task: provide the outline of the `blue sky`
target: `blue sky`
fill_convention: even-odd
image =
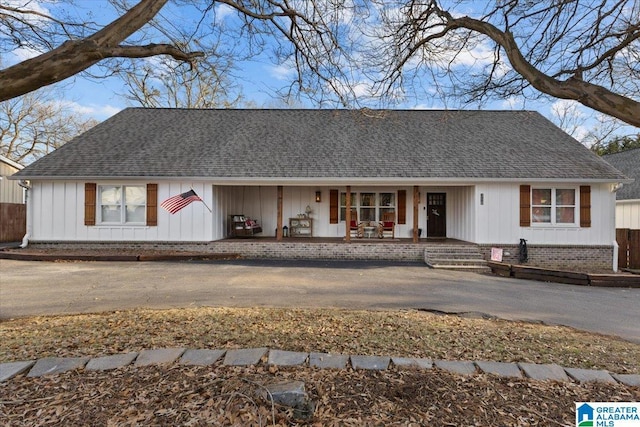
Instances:
[[[119,93],[125,93],[122,83],[118,78],[91,79],[78,75],[57,85],[59,100],[67,105],[71,109],[99,121],[104,120],[130,105]],[[243,100],[251,106],[266,108],[280,107],[284,106],[273,96],[277,90],[286,86],[293,76],[291,68],[274,64],[267,51],[249,60],[237,63],[238,68],[234,73],[237,83],[242,89]],[[553,109],[562,106],[572,108],[585,119],[587,124],[581,124],[574,129],[573,136],[579,139],[586,133],[596,114],[590,110],[569,102],[556,100],[526,101],[520,97],[493,102],[482,107],[492,109],[521,109],[536,110],[548,118],[553,118]],[[101,25],[106,24],[117,16],[105,0],[76,0],[73,12],[82,17],[87,17]],[[409,109],[456,108],[457,106],[446,105],[425,93],[421,98],[408,100],[394,107]],[[66,3],[49,0],[32,1],[28,7],[47,13],[55,14],[59,7],[64,7]],[[214,19],[232,26],[234,17],[223,7],[218,6]],[[3,61],[7,64],[35,55],[35,52],[22,50],[15,52]],[[474,52],[469,53],[468,58],[482,62],[482,45]],[[355,83],[355,90],[365,93],[368,88],[366,83]],[[191,19],[180,11],[175,19]],[[316,106],[308,102],[295,105],[312,108]],[[7,0],[11,3],[18,3],[17,0]],[[486,54],[490,57],[490,48]],[[460,60],[466,60],[463,55]],[[475,108],[471,105],[466,108]]]

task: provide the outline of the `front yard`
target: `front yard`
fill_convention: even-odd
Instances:
[[[76,371],[50,377],[32,378],[18,377],[0,385],[0,423],[11,425],[150,425],[431,425],[573,425],[576,401],[639,401],[640,389],[618,385],[547,382],[482,375],[461,376],[438,370],[324,370],[312,368],[279,368],[262,364],[249,367],[232,367],[217,365],[210,367],[161,366],[140,368],[128,367],[106,372]],[[140,310],[87,315],[18,319],[0,322],[0,361],[12,361],[53,356],[96,356],[166,347],[211,348],[227,349],[257,347],[363,355],[388,355],[458,360],[485,360],[511,362],[556,363],[562,366],[607,370],[617,373],[640,373],[640,345],[610,337],[576,331],[569,328],[486,319],[446,316],[416,311],[378,311],[200,308],[162,311]],[[264,384],[293,379],[303,381],[316,409],[309,419],[295,418],[291,409],[272,405],[261,393]]]

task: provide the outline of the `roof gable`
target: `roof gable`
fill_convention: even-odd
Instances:
[[[308,179],[351,178],[390,179],[420,178],[427,179],[507,179],[618,180],[624,178],[619,172],[536,112],[520,111],[348,110],[223,110],[130,108],[122,111],[19,172],[22,177],[108,178],[113,177],[221,178]]]
[[[619,200],[625,200],[640,199],[640,148],[636,148],[621,152],[602,156],[604,157],[602,158],[626,175],[626,176],[635,180],[634,183],[626,184],[617,192],[616,197]]]

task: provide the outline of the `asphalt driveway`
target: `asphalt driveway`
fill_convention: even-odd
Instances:
[[[471,273],[431,270],[421,264],[400,264],[335,261],[243,261],[171,262],[47,262],[0,260],[0,319],[38,315],[85,313],[139,308],[166,308],[212,306],[245,307],[332,307],[354,309],[418,309],[455,313],[482,314],[510,320],[522,320],[569,326],[583,330],[619,336],[628,340],[640,343],[640,289],[589,287],[504,278]]]

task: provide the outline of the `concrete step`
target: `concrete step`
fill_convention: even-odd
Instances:
[[[431,259],[483,259],[482,255],[478,253],[427,253],[427,257]]]
[[[435,264],[432,265],[428,264],[428,266],[434,269],[446,270],[455,271],[463,271],[479,273],[490,273],[491,269],[487,266],[471,265],[457,265]]]
[[[437,254],[440,253],[467,253],[474,254],[479,253],[478,249],[474,247],[475,248],[462,248],[458,249],[454,248],[443,249],[439,248],[440,249],[434,249],[428,248],[425,250],[429,253]]]
[[[474,245],[434,245],[425,249],[425,262],[430,268],[464,271],[471,271],[483,273],[491,271],[478,248]]]
[[[483,259],[453,258],[441,258],[430,258],[429,262],[433,264],[450,265],[464,265],[475,266],[473,265],[482,266],[487,266],[487,262]]]

